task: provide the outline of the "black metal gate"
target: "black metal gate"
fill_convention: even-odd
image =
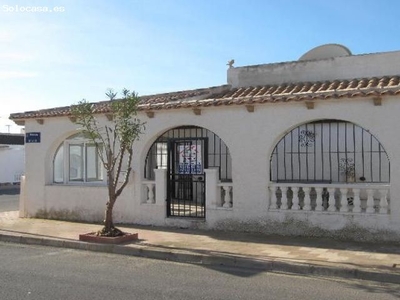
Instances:
[[[167,169],[167,216],[192,217],[205,218],[205,190],[206,190],[204,169],[209,168],[216,168],[219,172],[219,180],[222,182],[232,182],[232,162],[229,150],[227,146],[221,138],[211,131],[207,129],[195,126],[182,126],[170,129],[159,136],[150,148],[146,158],[144,170],[144,177],[148,180],[155,181],[155,169]],[[187,154],[187,161],[192,161],[196,167],[192,167],[193,164],[183,165],[183,156],[179,162],[179,149],[186,147],[197,148]]]
[[[207,167],[208,147],[207,138],[181,138],[170,140],[168,146],[169,158],[168,165],[167,216],[205,218],[205,175],[204,171]]]

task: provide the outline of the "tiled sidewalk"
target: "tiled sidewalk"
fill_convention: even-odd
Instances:
[[[79,234],[95,231],[99,229],[100,225],[49,220],[18,218],[18,212],[2,212],[0,216],[0,240],[11,241],[77,248],[87,250],[99,251],[137,255],[155,258],[198,263],[207,263],[259,268],[264,270],[321,275],[359,278],[400,283],[400,246],[393,244],[374,244],[347,242],[320,239],[268,236],[257,234],[165,228],[161,227],[129,226],[120,226],[125,232],[139,232],[139,241],[133,243],[117,246],[90,244],[78,241]]]

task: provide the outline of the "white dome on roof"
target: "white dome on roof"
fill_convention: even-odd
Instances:
[[[335,57],[348,56],[352,55],[351,51],[346,47],[342,45],[338,44],[326,44],[314,48],[310,50],[303,55],[299,58],[299,61],[325,59]]]

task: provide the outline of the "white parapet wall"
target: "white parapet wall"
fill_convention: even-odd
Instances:
[[[360,55],[354,55],[338,57],[333,57],[320,60],[311,60],[276,63],[230,68],[228,70],[228,83],[235,87],[240,87],[277,84],[288,83],[321,81],[343,79],[364,78],[378,76],[398,75],[398,66],[392,62],[400,60],[400,51],[389,52]]]

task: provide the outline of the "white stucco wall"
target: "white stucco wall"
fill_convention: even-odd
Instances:
[[[24,172],[24,159],[25,155],[24,146],[13,145],[6,146],[0,147],[0,183],[13,183],[20,182],[20,177]]]
[[[150,119],[141,112],[139,117],[146,122],[146,133],[135,143],[133,164],[134,176],[126,189],[117,202],[114,215],[117,222],[159,225],[184,226],[238,230],[246,229],[271,233],[296,234],[303,230],[303,234],[311,228],[319,228],[321,232],[360,227],[370,232],[386,231],[388,236],[400,235],[400,167],[400,156],[396,155],[400,150],[400,139],[395,138],[398,133],[396,122],[400,108],[400,98],[383,98],[383,106],[374,106],[371,98],[316,101],[315,109],[307,109],[304,103],[289,103],[256,105],[254,113],[249,113],[244,106],[211,107],[202,109],[201,115],[196,115],[189,109],[155,111],[155,117]],[[336,213],[292,212],[268,212],[269,194],[267,187],[269,179],[269,159],[276,143],[291,129],[301,124],[320,119],[336,119],[352,122],[368,130],[381,142],[388,154],[391,166],[390,214],[367,217],[363,215]],[[184,125],[194,125],[209,129],[218,135],[229,147],[232,159],[232,171],[234,200],[232,209],[215,209],[207,208],[206,221],[199,221],[166,217],[165,203],[147,204],[142,201],[145,159],[149,149],[158,136],[169,129]],[[26,216],[49,216],[101,222],[107,196],[106,187],[58,185],[52,183],[52,159],[57,148],[64,139],[76,131],[76,125],[66,118],[47,118],[42,126],[33,120],[26,122],[26,132],[41,132],[41,144],[26,144],[26,179],[25,188],[26,206]]]

